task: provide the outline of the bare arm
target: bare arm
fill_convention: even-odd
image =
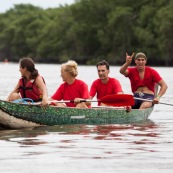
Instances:
[[[134,55],[134,52],[131,56],[126,53],[126,60],[125,64],[122,65],[120,69],[120,73],[124,75],[125,76],[129,75],[128,74],[128,70],[127,69],[129,65],[130,65]]]
[[[42,104],[44,106],[48,104],[48,94],[47,89],[42,77],[40,76],[37,77],[35,82],[37,86],[42,92],[43,93]]]
[[[90,95],[89,100],[92,100],[94,98],[91,96]]]
[[[160,80],[158,84],[160,85],[160,89],[158,95],[158,96],[162,97],[160,96],[164,95],[168,87],[164,80],[162,78],[161,82]]]
[[[75,97],[74,102],[76,105],[81,103],[85,105],[88,106],[92,105],[91,104],[91,102],[86,102],[88,101],[82,102],[84,101],[81,102],[81,100],[88,100],[91,98],[89,93],[88,86],[85,82],[82,86],[81,84],[80,91],[81,89],[81,94],[80,98],[76,98]]]
[[[153,99],[154,104],[160,103],[159,102],[160,97],[164,95],[168,87],[165,81],[163,79],[159,81],[158,84],[160,87],[160,89],[156,97],[156,98]]]
[[[13,90],[9,95],[6,100],[9,101],[13,101],[12,94],[17,93],[19,93],[19,89],[18,89],[20,85],[19,82],[18,82],[16,86]]]
[[[87,102],[81,100],[85,100],[90,100],[90,98],[88,99],[79,98],[75,98],[74,101],[75,104],[83,103],[87,106],[91,106],[91,102],[90,102],[85,101]]]

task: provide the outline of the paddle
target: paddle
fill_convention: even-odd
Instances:
[[[123,106],[130,106],[134,105],[134,99],[132,95],[128,94],[113,94],[111,95],[107,95],[98,100],[87,100],[83,99],[79,101],[82,102],[101,102],[107,105],[112,106],[118,107]],[[59,101],[53,100],[55,101],[51,101],[49,102],[63,103],[67,103],[69,102],[74,103],[74,100],[69,100]]]
[[[139,98],[134,97],[135,100],[138,100],[151,102],[154,100],[145,99]],[[168,106],[173,106],[173,104],[166,103],[160,102],[159,103],[159,104],[170,105]]]
[[[110,94],[112,95],[108,95],[103,97],[98,101],[108,105],[113,106],[130,106],[134,105],[134,100],[132,95],[128,94]]]

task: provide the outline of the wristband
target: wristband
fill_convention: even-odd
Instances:
[[[155,97],[159,99],[160,99],[160,96]]]

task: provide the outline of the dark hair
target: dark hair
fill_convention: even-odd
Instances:
[[[106,65],[107,70],[109,70],[109,63],[107,61],[103,60],[102,61],[97,63],[96,67]]]
[[[25,68],[26,66],[26,68],[31,74],[31,79],[35,79],[38,75],[38,71],[39,70],[35,69],[35,65],[33,60],[30,58],[21,58],[19,62],[20,63],[20,67]]]

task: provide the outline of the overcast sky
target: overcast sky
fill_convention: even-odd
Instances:
[[[15,7],[14,6],[14,4],[29,4],[27,3],[34,5],[34,6],[38,6],[44,9],[49,8],[55,8],[59,6],[59,5],[63,5],[67,4],[69,5],[75,2],[75,0],[1,0],[0,7],[0,13],[1,13],[5,12],[11,8]]]

